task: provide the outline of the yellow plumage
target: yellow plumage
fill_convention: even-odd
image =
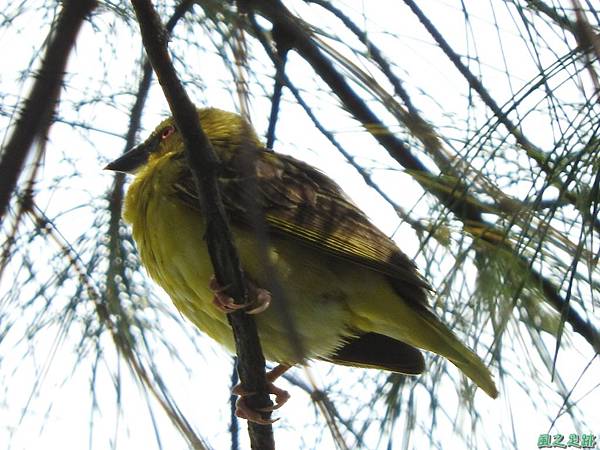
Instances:
[[[488,370],[478,357],[461,343],[447,327],[436,318],[427,305],[426,296],[427,283],[419,277],[412,262],[352,204],[334,182],[314,168],[294,159],[265,150],[251,127],[238,115],[211,108],[199,109],[199,119],[222,163],[219,180],[244,271],[256,286],[269,289],[270,281],[250,226],[244,194],[245,179],[240,171],[240,162],[253,158],[257,197],[254,203],[264,214],[270,240],[268,256],[284,287],[289,309],[306,353],[303,358],[319,358],[342,364],[384,369],[416,374],[423,370],[422,356],[414,347],[431,351],[447,358],[492,397],[497,397],[497,390]],[[233,351],[233,338],[226,316],[213,305],[209,281],[213,271],[203,238],[205,224],[198,206],[195,189],[183,153],[183,143],[171,119],[166,119],[145,142],[109,165],[110,169],[137,173],[127,192],[123,215],[131,226],[143,263],[150,275],[171,297],[176,307],[205,333]],[[288,342],[288,332],[277,316],[277,308],[272,307],[255,316],[266,359],[289,364],[300,362]]]

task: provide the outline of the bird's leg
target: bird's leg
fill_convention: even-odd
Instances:
[[[280,364],[266,374],[266,382],[267,393],[275,395],[275,403],[271,406],[266,408],[262,408],[258,410],[253,409],[247,404],[246,397],[256,394],[253,392],[249,392],[244,389],[240,383],[232,389],[232,393],[240,396],[236,403],[236,416],[260,424],[271,424],[279,419],[264,419],[260,412],[269,412],[278,409],[286,403],[291,396],[288,392],[274,385],[274,381],[289,369],[292,366],[285,364]]]
[[[210,290],[214,293],[213,300],[213,305],[226,314],[245,308],[247,314],[257,314],[263,312],[269,307],[271,300],[271,294],[268,290],[256,287],[252,282],[247,281],[248,291],[249,297],[253,300],[247,305],[236,304],[234,299],[224,293],[227,286],[223,287],[219,285],[214,275],[210,277],[209,286]]]

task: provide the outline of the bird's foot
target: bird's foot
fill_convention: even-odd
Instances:
[[[240,304],[236,304],[233,298],[224,293],[227,286],[224,287],[220,286],[214,275],[210,277],[209,288],[214,293],[213,300],[213,305],[218,309],[224,313],[227,314],[246,308],[246,314],[257,314],[263,312],[269,307],[271,300],[271,294],[268,290],[256,287],[252,282],[248,282],[249,297],[252,299],[251,303],[244,305]]]
[[[290,394],[286,391],[274,385],[274,381],[291,367],[288,365],[280,364],[266,374],[267,385],[266,383],[267,393],[275,396],[275,402],[270,406],[264,408],[254,409],[247,404],[247,397],[255,394],[255,392],[249,392],[239,384],[232,389],[232,393],[240,396],[236,403],[236,416],[258,424],[269,425],[280,419],[265,419],[261,413],[274,411],[284,405],[290,399]]]
[[[214,293],[212,302],[214,306],[222,312],[228,314],[243,308],[247,305],[236,304],[233,298],[225,294],[224,292],[227,288],[227,286],[224,287],[219,284],[214,275],[212,275],[209,281],[209,289]]]

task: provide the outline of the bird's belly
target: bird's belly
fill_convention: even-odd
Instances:
[[[347,325],[351,314],[347,306],[346,295],[342,288],[343,284],[327,267],[315,260],[318,256],[296,243],[275,239],[269,247],[269,261],[275,267],[285,295],[284,299],[273,297],[271,305],[267,310],[255,316],[262,347],[266,358],[273,361],[294,364],[304,359],[330,355],[351,333]],[[154,204],[147,207],[147,222],[154,225],[134,227],[134,237],[138,243],[142,260],[152,277],[169,294],[178,310],[191,320],[199,329],[230,350],[234,351],[233,335],[225,314],[218,310],[212,303],[213,294],[207,286],[213,271],[203,238],[205,231],[204,223],[198,212],[190,209],[169,197],[160,198],[156,195]],[[264,263],[259,256],[255,238],[248,232],[234,227],[234,235],[244,270],[252,281],[259,287],[271,290]],[[281,308],[286,308],[292,321],[292,327],[281,317]],[[300,349],[294,348],[294,340],[300,343]]]

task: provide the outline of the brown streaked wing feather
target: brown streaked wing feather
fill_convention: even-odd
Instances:
[[[397,292],[406,300],[417,305],[426,305],[425,289],[429,289],[428,285],[418,274],[412,261],[397,248],[394,242],[369,222],[364,213],[348,200],[341,189],[334,181],[311,166],[289,156],[262,151],[237,150],[234,154],[229,153],[223,159],[223,170],[219,178],[225,207],[233,222],[249,225],[248,202],[245,196],[248,191],[248,177],[242,177],[241,164],[246,163],[250,154],[254,158],[256,191],[258,198],[251,200],[252,206],[262,208],[270,232],[289,236],[317,249],[364,266],[387,275]],[[195,189],[191,175],[186,170],[176,186],[181,198],[192,207],[197,208]]]

